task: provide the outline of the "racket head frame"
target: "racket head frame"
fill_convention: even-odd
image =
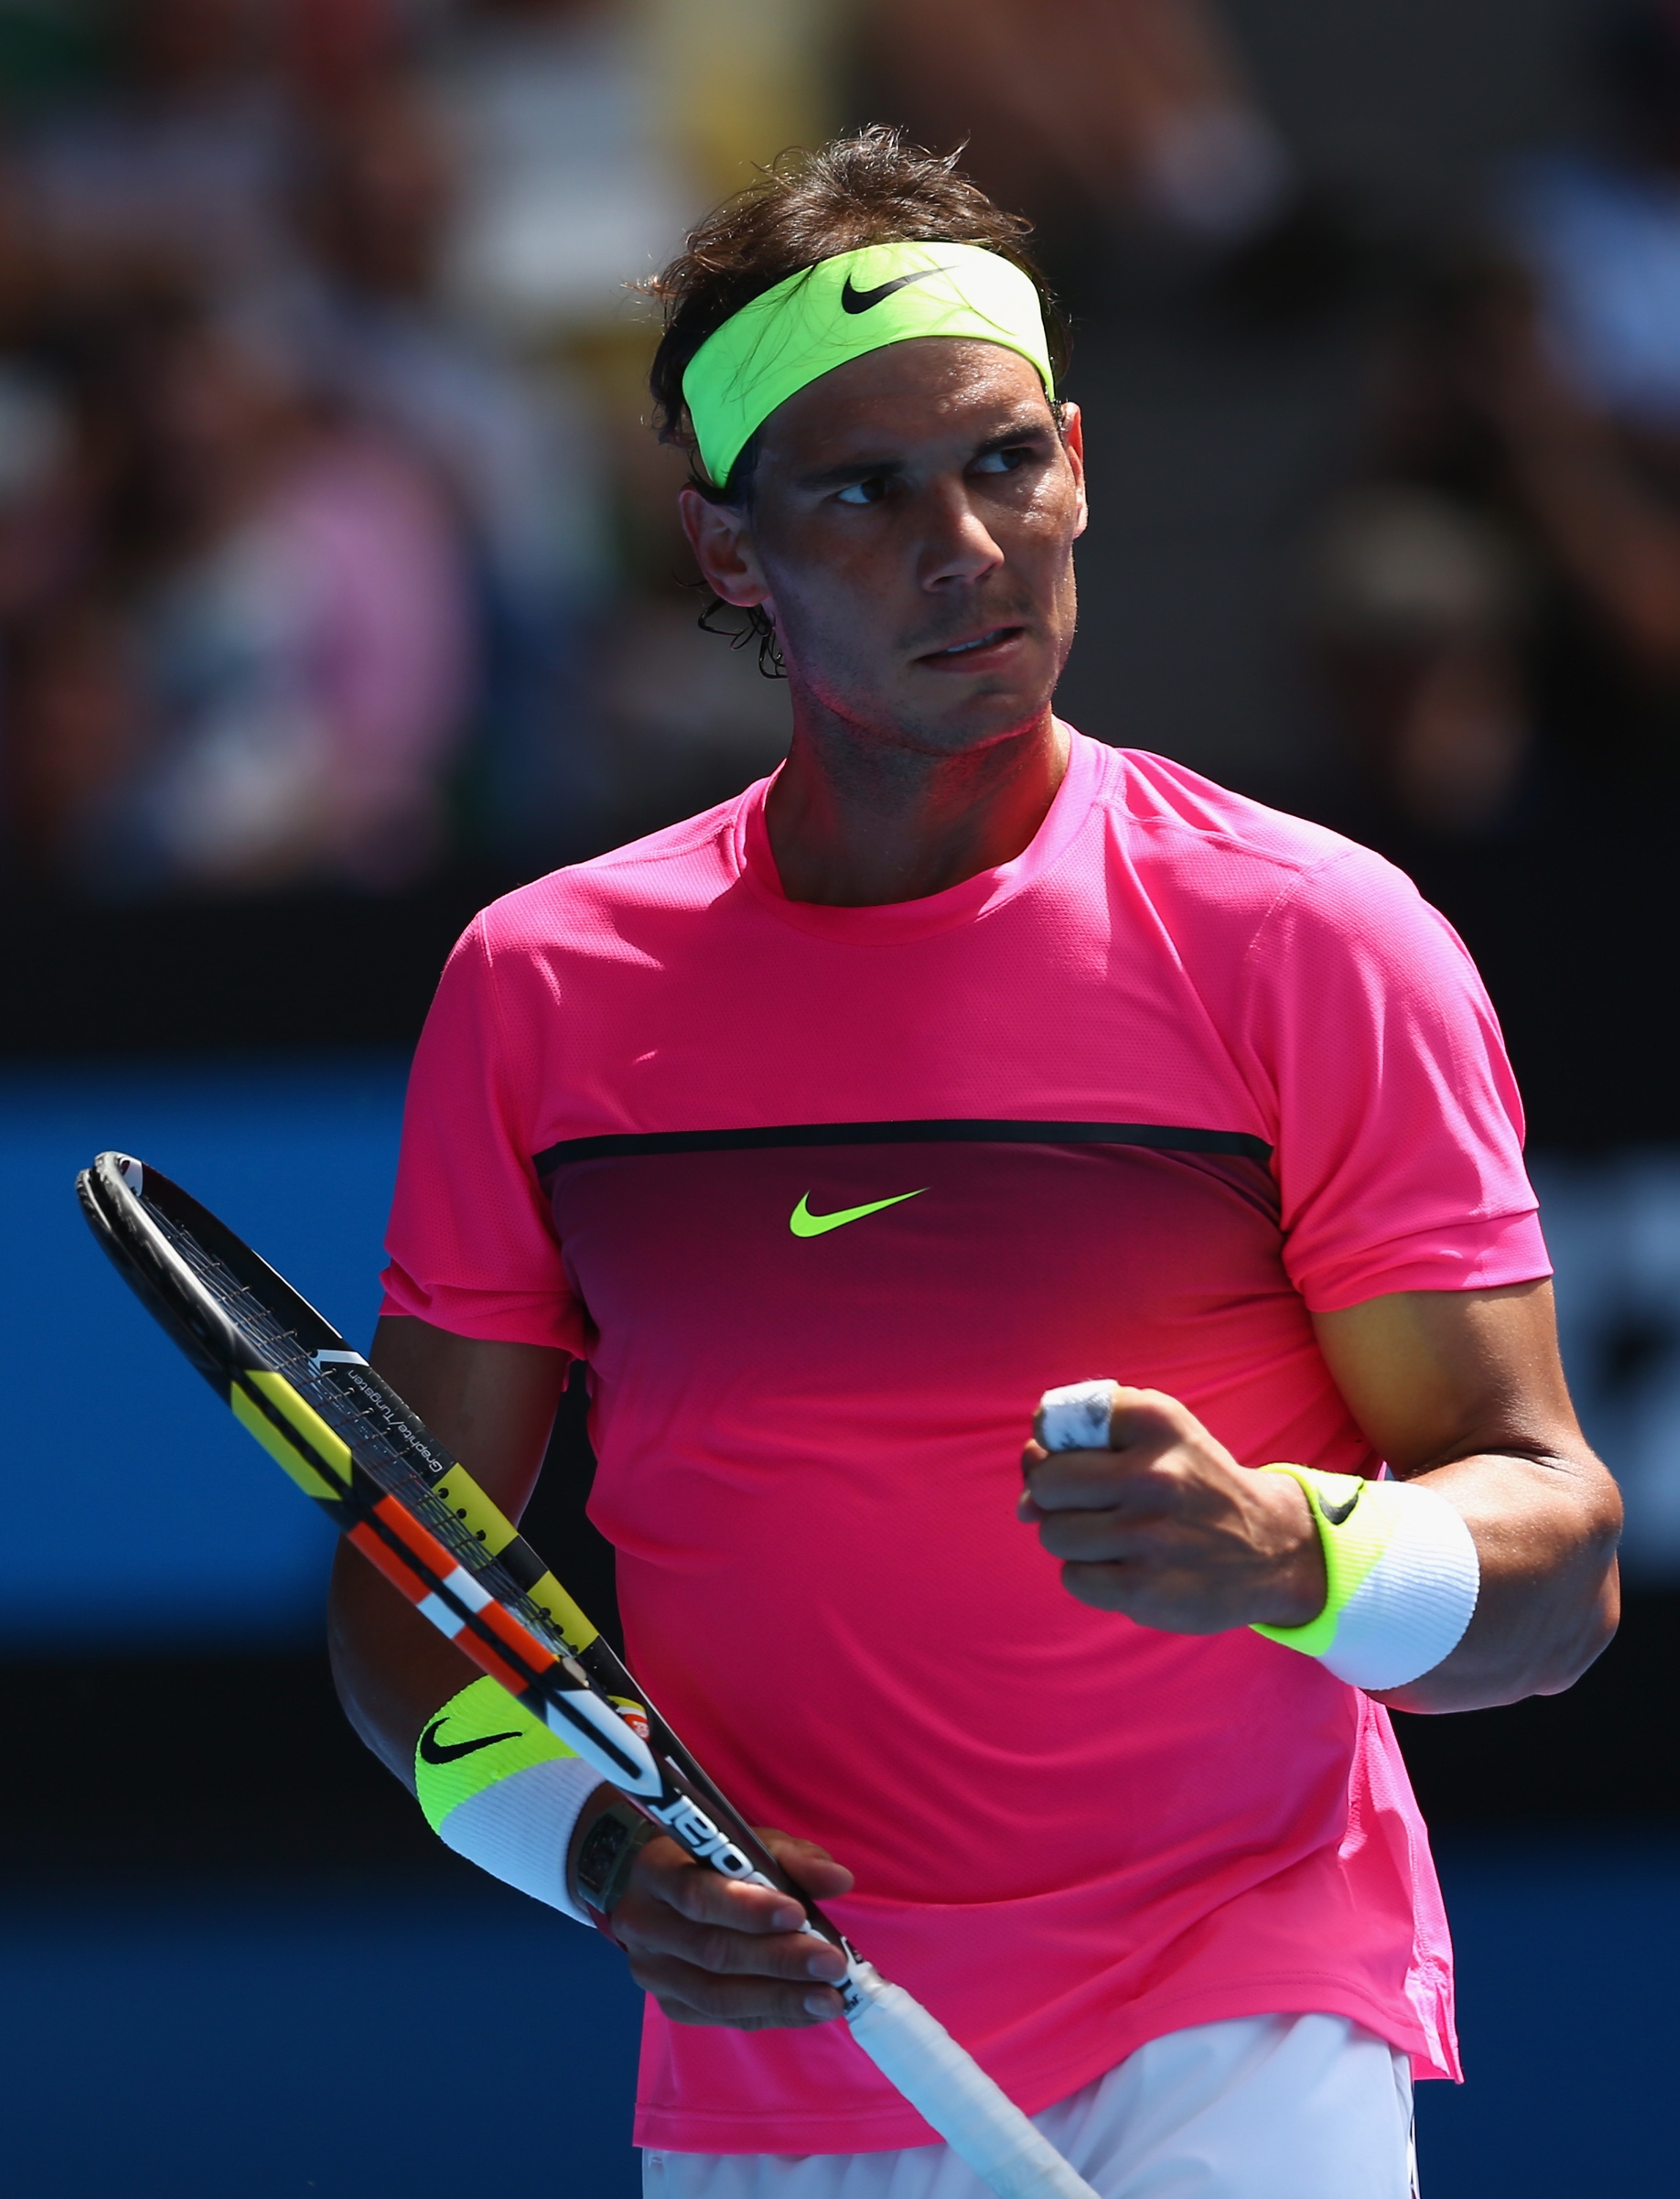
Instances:
[[[604,1741],[621,1761],[602,1775],[691,1852],[727,1876],[770,1884],[801,1901],[819,1934],[843,1945],[843,1936],[794,1881],[691,1756],[586,1619],[587,1643],[574,1642],[503,1563],[510,1545],[494,1552],[463,1527],[435,1493],[441,1477],[452,1476],[494,1513],[457,1461],[325,1318],[219,1218],[166,1175],[131,1156],[109,1151],[78,1177],[77,1193],[92,1232],[120,1273],[214,1390],[394,1585],[569,1745]],[[377,1473],[377,1453],[400,1444],[409,1476]],[[530,1569],[552,1578],[507,1522],[500,1522]],[[310,1370],[300,1414],[275,1384],[295,1390],[304,1365]],[[648,1736],[627,1756],[619,1743],[627,1731],[639,1743],[638,1713]],[[310,1426],[319,1405],[330,1414],[325,1429]]]

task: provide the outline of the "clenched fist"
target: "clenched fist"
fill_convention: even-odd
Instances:
[[[1036,1526],[1045,1550],[1062,1561],[1063,1583],[1078,1601],[1163,1630],[1199,1636],[1257,1623],[1288,1627],[1310,1623],[1323,1607],[1327,1587],[1317,1529],[1305,1496],[1292,1477],[1244,1468],[1181,1403],[1161,1392],[1117,1388],[1106,1449],[1050,1451],[1031,1440],[1024,1452],[1020,1519]]]

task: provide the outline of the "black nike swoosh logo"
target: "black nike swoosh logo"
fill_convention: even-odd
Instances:
[[[1358,1502],[1362,1491],[1362,1484],[1342,1504],[1334,1506],[1321,1500],[1321,1508],[1323,1518],[1332,1527],[1339,1527],[1346,1522]]]
[[[493,1745],[520,1737],[516,1730],[487,1735],[452,1745],[443,1745],[435,1738],[441,1726],[447,1722],[446,1717],[438,1717],[423,1730],[419,1744],[419,1753],[423,1761],[434,1765],[445,1765]]]
[[[854,287],[849,274],[845,279],[841,295],[842,308],[847,314],[865,313],[900,289],[925,279],[937,272],[952,271],[948,266],[936,266],[905,274],[866,291],[859,291]]]

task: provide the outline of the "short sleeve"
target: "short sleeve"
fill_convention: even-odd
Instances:
[[[1542,1278],[1551,1273],[1523,1159],[1521,1105],[1492,1007],[1462,942],[1400,872],[1364,849],[1352,849],[1304,874],[1269,911],[1251,945],[1244,1006],[1246,1042],[1276,1097],[1276,1159],[1287,1271],[1312,1310],[1332,1310],[1397,1291],[1487,1288]]]
[[[383,1313],[414,1315],[463,1337],[557,1346],[581,1356],[585,1325],[529,1157],[528,1105],[522,1090],[534,1075],[534,1065],[515,1059],[505,1038],[496,993],[497,979],[481,917],[465,933],[447,963],[415,1055],[407,1092],[396,1187],[386,1243]]]

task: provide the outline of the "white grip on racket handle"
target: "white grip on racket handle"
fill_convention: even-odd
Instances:
[[[1030,2120],[930,2014],[901,1988],[882,1980],[869,1964],[859,1963],[855,1975],[866,2004],[849,2020],[853,2037],[904,2097],[1000,2199],[1098,2199],[1098,2195],[1061,2157]]]

